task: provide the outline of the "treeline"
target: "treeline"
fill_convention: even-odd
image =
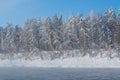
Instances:
[[[64,19],[62,15],[60,16],[54,15],[52,18],[48,17],[44,19],[38,18],[40,19],[34,19],[34,18],[26,20],[26,21],[23,26],[19,26],[19,25],[14,26],[11,24],[6,24],[6,26],[0,28],[0,53],[11,53],[26,52],[30,52],[34,50],[43,51],[51,51],[64,50],[83,49],[85,50],[90,49],[107,49],[118,48],[120,43],[120,11],[118,11],[118,14],[115,14],[115,12],[113,9],[110,9],[106,10],[104,15],[103,15],[100,13],[96,16],[95,17],[93,11],[90,12],[88,16],[85,17],[80,14],[77,16],[71,14],[69,19]]]

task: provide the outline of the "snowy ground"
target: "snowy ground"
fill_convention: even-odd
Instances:
[[[19,67],[56,67],[69,68],[67,67],[72,68],[120,68],[120,60],[117,58],[112,59],[104,58],[96,58],[98,57],[94,58],[90,58],[89,56],[85,56],[85,57],[72,58],[64,59],[58,59],[50,61],[51,60],[44,60],[38,59],[30,61],[32,60],[24,60],[20,59],[14,60],[1,60],[0,63],[0,67],[16,67],[14,66]]]
[[[54,67],[69,68],[67,67],[72,68],[120,68],[120,59],[118,55],[120,53],[118,53],[113,50],[105,51],[104,50],[98,51],[92,51],[92,53],[90,54],[86,54],[88,55],[83,56],[82,52],[81,52],[78,50],[71,50],[73,51],[68,51],[62,52],[65,54],[61,56],[59,51],[54,51],[48,52],[46,51],[42,52],[38,55],[37,55],[34,53],[29,53],[29,55],[25,55],[25,53],[15,54],[17,55],[12,55],[11,57],[8,55],[2,55],[1,53],[0,58],[0,67]],[[42,55],[43,59],[41,59],[40,55]],[[101,55],[102,53],[102,57]],[[92,54],[92,58],[91,56]]]

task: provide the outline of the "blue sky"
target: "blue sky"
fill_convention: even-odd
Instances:
[[[62,15],[61,14],[65,17],[68,18],[69,16],[72,12],[76,15],[79,13],[85,14],[84,15],[84,16],[88,14],[91,10],[94,10],[95,14],[97,14],[97,12],[101,12],[104,13],[106,9],[110,8],[114,8],[115,11],[117,12],[117,11],[120,7],[120,0],[0,0],[0,26],[4,26],[7,22],[14,24],[15,26],[16,24],[23,25],[23,23],[24,23],[26,19],[34,17],[35,18],[40,18],[38,17],[44,18],[48,16],[53,16],[56,12],[58,15]]]

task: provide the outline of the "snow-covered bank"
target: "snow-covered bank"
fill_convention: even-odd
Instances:
[[[0,67],[55,67],[70,68],[120,68],[120,60],[117,58],[112,59],[106,58],[97,58],[99,57],[93,58],[88,57],[90,56],[86,56],[84,57],[72,58],[62,59],[58,59],[50,61],[51,60],[44,60],[38,59],[30,61],[32,60],[24,60],[20,59],[14,60],[1,60],[0,63]]]
[[[43,51],[39,52],[23,53],[18,53],[16,54],[14,53],[10,55],[11,54],[0,54],[0,67],[16,67],[14,66],[19,67],[54,67],[73,68],[73,67],[76,68],[120,68],[120,53],[118,51],[114,50],[90,50],[86,51],[78,50],[69,50],[67,51]]]

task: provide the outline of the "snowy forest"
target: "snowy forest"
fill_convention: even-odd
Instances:
[[[43,19],[39,18],[36,19],[36,18],[27,19],[24,24],[23,26],[18,25],[14,26],[10,23],[7,23],[6,26],[0,27],[0,53],[3,54],[8,54],[10,55],[20,53],[25,53],[29,54],[32,52],[37,52],[39,55],[39,52],[44,51],[58,51],[62,52],[58,54],[63,54],[62,51],[83,50],[81,51],[98,50],[102,50],[100,49],[107,50],[113,50],[113,49],[117,51],[120,49],[120,10],[118,10],[118,13],[114,13],[116,12],[111,8],[107,10],[106,10],[104,14],[98,13],[96,16],[92,10],[87,16],[81,16],[83,15],[79,13],[76,17],[74,14],[71,14],[69,18],[67,19],[62,16],[63,15],[57,16],[57,14],[56,14],[51,17],[47,17]]]

